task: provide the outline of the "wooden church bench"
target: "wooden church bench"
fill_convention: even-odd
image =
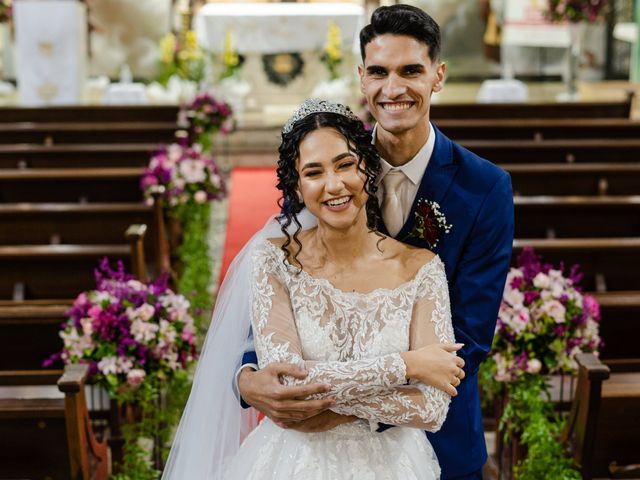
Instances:
[[[85,396],[85,383],[88,373],[88,365],[68,365],[63,372],[57,371],[42,376],[38,383],[33,377],[28,380],[36,383],[24,384],[24,378],[11,385],[7,383],[9,375],[3,375],[0,390],[0,478],[44,478],[80,480],[106,480],[109,473],[109,462],[106,442],[97,440],[94,435],[89,418]],[[15,377],[20,379],[20,372],[15,372]],[[52,391],[57,382],[57,392]]]
[[[640,290],[640,277],[632,266],[640,265],[640,237],[632,238],[594,238],[518,239],[514,240],[514,248],[512,258],[514,264],[523,247],[528,246],[533,247],[542,258],[542,262],[551,263],[557,268],[563,261],[566,269],[577,263],[581,266],[580,271],[584,274],[581,284],[586,291],[600,291]]]
[[[639,188],[640,182],[640,164],[634,163],[603,163],[563,164],[541,163],[519,164],[509,163],[500,165],[511,175],[514,194],[526,196],[531,195],[635,195],[640,194]]]
[[[515,214],[515,238],[607,237],[640,237],[640,195],[635,196],[514,196]],[[640,184],[638,189],[640,194]]]
[[[140,106],[128,105],[126,106],[58,106],[36,107],[0,107],[0,123],[31,122],[76,122],[80,121],[93,123],[110,122],[175,122],[177,118],[179,109],[177,106]]]
[[[143,167],[147,165],[152,152],[158,148],[159,143],[91,143],[78,144],[40,145],[20,144],[0,145],[0,169],[38,169],[75,168],[86,167],[90,168],[105,167]]]
[[[0,123],[0,144],[29,144],[52,145],[84,143],[88,144],[111,143],[170,143],[175,140],[175,133],[178,128],[176,122],[133,122],[129,121],[111,122],[99,122],[89,123],[76,120],[68,122],[32,122]]]
[[[596,138],[588,139],[555,139],[542,142],[531,140],[466,140],[458,143],[480,156],[496,164],[549,163],[579,163],[596,162],[600,163],[615,162],[636,162],[640,155],[640,138],[604,139]]]
[[[542,141],[553,139],[600,138],[640,138],[640,122],[624,118],[547,118],[543,119],[531,118],[510,118],[480,119],[461,118],[457,119],[445,119],[434,122],[436,126],[447,136],[455,141],[476,139],[511,140],[518,139]]]
[[[142,201],[142,193],[139,186],[141,176],[143,171],[142,167],[121,167],[117,168],[70,168],[48,169],[0,169],[0,182],[3,186],[0,190],[0,203],[40,202],[133,202]]]

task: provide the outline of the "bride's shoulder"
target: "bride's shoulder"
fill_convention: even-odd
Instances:
[[[415,271],[417,271],[424,266],[433,262],[438,257],[435,253],[427,249],[412,246],[405,244],[401,244],[402,254],[404,262],[408,269]]]

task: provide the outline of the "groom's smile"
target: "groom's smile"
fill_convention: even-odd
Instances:
[[[395,135],[399,135],[417,129],[427,128],[431,94],[440,90],[444,79],[445,65],[429,57],[429,46],[412,37],[404,35],[383,34],[376,37],[366,45],[364,62],[359,67],[361,89],[365,96],[372,114],[382,129]]]

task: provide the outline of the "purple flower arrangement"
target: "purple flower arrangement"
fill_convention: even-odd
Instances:
[[[602,344],[599,334],[600,308],[593,296],[583,294],[579,285],[582,276],[578,271],[578,265],[572,267],[566,277],[563,272],[564,266],[556,270],[549,264],[543,264],[532,248],[525,248],[517,260],[517,268],[511,268],[508,274],[498,317],[490,362],[495,364],[494,376],[497,381],[514,381],[523,374],[575,372],[577,367],[574,357],[579,352],[592,352],[598,355],[598,349]]]
[[[197,144],[186,146],[177,144],[161,147],[152,157],[149,164],[143,173],[140,184],[149,205],[153,202],[153,193],[158,186],[165,187],[162,196],[170,207],[192,203],[201,204],[224,197],[226,193],[225,184],[216,163],[210,154],[203,153],[201,145]]]
[[[175,293],[168,288],[166,275],[150,283],[141,282],[125,272],[122,263],[118,263],[117,270],[112,270],[106,257],[95,271],[97,289],[79,294],[67,314],[68,320],[63,324],[60,335],[64,343],[63,350],[44,361],[44,367],[49,366],[60,359],[65,363],[86,363],[90,365],[90,374],[113,396],[139,388],[145,380],[153,376],[162,381],[170,381],[177,372],[188,368],[197,359],[194,321],[190,314],[190,304],[184,296]]]
[[[189,128],[192,138],[200,138],[203,136],[210,136],[218,132],[225,135],[234,131],[235,127],[235,123],[232,110],[228,103],[218,99],[205,92],[198,94],[191,104],[186,107],[186,114],[189,121]]]
[[[569,22],[574,23],[581,22],[594,23],[603,20],[607,10],[608,0],[548,0],[548,7],[547,16],[554,22]]]

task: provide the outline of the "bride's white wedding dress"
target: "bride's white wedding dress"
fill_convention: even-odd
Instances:
[[[429,343],[454,341],[447,283],[443,264],[437,256],[421,267],[413,279],[393,289],[377,289],[368,293],[344,292],[331,285],[327,280],[315,278],[288,263],[279,247],[266,240],[256,248],[253,258],[252,324],[256,351],[261,368],[272,362],[291,362],[308,370],[309,376],[303,381],[284,376],[286,385],[314,382],[331,384],[331,391],[325,395],[336,398],[335,412],[363,419],[320,433],[304,433],[278,427],[267,418],[247,437],[237,453],[226,465],[224,479],[320,479],[327,480],[350,479],[437,479],[440,472],[438,462],[423,430],[437,431],[445,419],[451,397],[439,390],[416,382],[407,383],[405,365],[398,352],[418,348]],[[400,426],[377,434],[378,422]]]

